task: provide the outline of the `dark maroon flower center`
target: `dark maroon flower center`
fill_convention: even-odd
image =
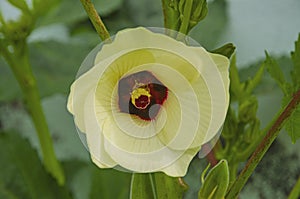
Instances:
[[[161,106],[167,98],[168,90],[151,72],[147,71],[142,71],[127,76],[119,80],[118,87],[118,99],[120,111],[126,113],[132,114],[137,116],[144,120],[151,120],[155,118],[159,112]]]

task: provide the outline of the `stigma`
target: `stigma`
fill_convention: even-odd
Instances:
[[[131,101],[134,106],[139,109],[146,109],[150,103],[151,93],[150,95],[150,90],[147,86],[144,86],[136,88],[131,92]]]

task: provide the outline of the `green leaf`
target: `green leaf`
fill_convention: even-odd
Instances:
[[[291,53],[291,56],[294,67],[292,72],[291,73],[292,80],[293,82],[293,86],[294,88],[292,92],[295,92],[300,89],[300,78],[299,80],[300,72],[300,35],[299,33],[298,39],[299,40],[295,42],[295,51]],[[285,127],[288,133],[291,138],[293,143],[295,143],[300,137],[300,128],[299,124],[300,120],[300,109],[299,104],[296,109],[292,114],[286,124]],[[283,105],[286,105],[291,97],[292,93],[291,92],[286,94],[284,99],[283,100]]]
[[[127,199],[129,194],[130,174],[128,173],[112,169],[101,169],[93,165],[91,169],[92,178],[91,181],[92,183],[90,195],[89,199],[110,198],[117,199]]]
[[[278,64],[273,58],[269,56],[267,52],[265,52],[266,54],[266,61],[265,59],[264,64],[267,69],[267,70],[272,77],[277,83],[280,88],[281,88],[284,93],[288,93],[288,92],[286,88],[286,81],[283,73]]]
[[[18,8],[24,12],[30,13],[30,10],[25,0],[8,0],[10,4],[11,4]]]
[[[15,195],[17,198],[30,199],[35,199],[46,198],[44,199],[61,198],[67,199],[71,197],[70,196],[66,188],[67,187],[60,187],[56,182],[46,171],[42,165],[40,160],[35,150],[32,149],[28,141],[25,140],[18,135],[14,133],[0,133],[0,166],[1,170],[0,175],[0,179],[3,179],[0,182],[0,187],[1,192],[14,198]]]
[[[92,178],[91,167],[92,163],[90,162],[88,163],[80,161],[76,159],[72,159],[64,162],[62,162],[65,174],[67,178],[66,179],[66,185],[69,188],[72,195],[72,198],[77,199],[82,199],[89,198],[90,191],[91,187]]]
[[[84,19],[88,20],[88,17],[83,7],[80,2],[81,1],[67,0],[62,0],[64,1],[60,1],[59,5],[54,8],[47,13],[47,15],[40,19],[39,24],[42,25],[53,23],[60,23],[73,24],[78,22],[82,22]],[[93,2],[96,9],[102,17],[108,16],[110,14],[118,9],[122,6],[123,0],[94,0]],[[40,0],[34,0],[37,1],[39,6],[43,6],[44,8],[44,3],[48,1]],[[55,2],[56,0],[51,0]],[[42,9],[46,9],[46,6],[45,8]]]
[[[194,177],[197,176],[201,176],[201,174],[203,170],[207,166],[207,162],[202,159],[198,158],[194,158],[191,162],[187,173],[184,177],[184,181],[187,185],[188,183],[188,188],[184,194],[184,198],[189,199],[193,199],[198,197],[198,192],[201,186],[201,181],[199,181],[198,177]]]
[[[285,125],[285,128],[293,143],[295,143],[300,137],[300,106],[298,105],[296,109],[292,114],[287,121]],[[290,96],[286,96],[283,98],[282,105],[285,106],[286,106],[291,98]]]
[[[221,160],[215,167],[211,169],[206,178],[200,190],[199,189],[198,199],[221,199],[225,196],[229,182],[229,174],[228,165],[226,160]]]
[[[155,186],[154,183],[152,174],[148,173],[133,173],[132,175],[131,184],[130,195],[130,199],[155,199],[157,198],[156,193],[154,187]]]
[[[238,113],[239,121],[245,123],[249,123],[254,120],[256,119],[256,114],[258,107],[257,97],[251,96],[245,100],[242,101],[239,105],[238,109],[239,109]]]
[[[295,43],[295,48],[294,52],[291,53],[291,57],[293,62],[294,67],[292,72],[291,74],[294,85],[296,88],[297,91],[300,87],[300,56],[300,35],[299,33],[298,39]]]
[[[252,95],[251,94],[253,91],[259,84],[260,83],[264,73],[265,66],[266,65],[262,64],[256,73],[253,78],[249,79],[246,83],[246,88],[245,88],[248,95]]]
[[[216,49],[211,51],[213,53],[219,54],[225,56],[230,59],[230,58],[234,52],[236,48],[232,43],[228,43],[224,45],[219,48]]]
[[[293,188],[288,197],[288,199],[296,199],[300,197],[300,177],[299,177],[296,183]]]
[[[242,84],[241,84],[239,76],[238,71],[236,64],[236,56],[235,54],[232,58],[230,65],[229,73],[230,79],[230,90],[233,95],[233,97],[235,97],[237,98],[242,94],[243,90]]]
[[[176,29],[176,21],[178,26],[179,18],[179,14],[176,10],[177,8],[178,0],[171,1],[169,0],[150,0],[152,1],[146,0],[125,0],[123,8],[126,8],[121,10],[121,12],[124,12],[126,19],[126,14],[133,23],[130,27],[140,25],[138,26],[151,27],[163,27],[163,21],[162,4],[164,5],[163,10],[164,14],[169,16],[165,22],[166,28],[171,29]],[[112,20],[112,19],[111,15],[108,20]],[[117,29],[122,28],[123,24],[119,24],[122,26]]]
[[[188,187],[181,178],[175,177],[171,177],[161,172],[157,173],[154,173],[156,189],[158,199],[163,198],[182,199],[183,197],[183,195],[188,188]]]
[[[300,138],[300,110],[299,105],[298,107],[290,117],[286,124],[285,124],[286,126],[285,127],[292,140],[293,144],[294,143]]]
[[[30,46],[31,54],[30,59],[33,67],[33,71],[36,77],[40,90],[42,97],[51,95],[51,94],[59,92],[62,93],[68,93],[70,84],[73,82],[77,71],[81,63],[92,47],[82,44],[76,44],[66,43],[68,44],[57,42],[50,41],[48,42],[42,42],[34,43]]]
[[[205,18],[208,12],[207,1],[205,0],[194,0],[193,3],[191,17],[190,16],[189,30],[190,30],[195,26],[202,20]]]
[[[74,81],[75,76],[78,69],[83,60],[94,46],[91,46],[85,43],[78,43],[74,42],[70,43],[64,43],[52,41],[47,41],[43,42],[38,42],[30,43],[29,47],[30,53],[30,60],[33,70],[33,72],[37,80],[41,96],[43,97],[51,95],[55,93],[68,93],[70,88],[70,84]],[[0,96],[0,101],[6,101],[18,98],[20,98],[20,90],[16,80],[12,73],[10,69],[0,56],[0,92],[4,94]],[[7,86],[7,85],[9,85],[9,90]]]
[[[6,64],[2,58],[1,56],[0,59],[0,100],[1,102],[6,101],[12,100],[16,98],[21,98],[21,91],[19,87],[18,86],[17,80],[14,77],[12,72],[8,66]],[[9,88],[8,86],[9,84]]]
[[[58,2],[62,2],[59,0],[46,0],[48,1],[40,0],[32,0],[33,9],[33,13],[34,13],[36,17],[44,16],[46,13],[50,11],[50,7],[51,8],[56,5],[57,5]]]
[[[189,36],[190,36],[208,49],[214,49],[218,44],[219,46],[219,38],[224,37],[224,32],[226,31],[228,19],[229,17],[227,10],[228,6],[227,5],[228,1],[224,1],[217,0],[213,1],[209,1],[208,5],[208,9],[209,11],[207,15],[204,20],[199,23],[190,31]]]

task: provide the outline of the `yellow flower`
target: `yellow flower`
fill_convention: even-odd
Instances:
[[[229,77],[228,72],[229,60],[224,56],[208,53],[203,47],[192,47],[167,36],[163,34],[154,33],[142,27],[119,31],[111,43],[104,44],[96,56],[93,67],[82,75],[72,84],[68,102],[68,109],[74,116],[75,123],[81,132],[85,133],[89,151],[93,162],[101,168],[109,168],[119,165],[133,172],[151,172],[162,171],[171,176],[184,176],[191,160],[200,149],[203,144],[211,140],[220,129],[224,121],[229,102]]]

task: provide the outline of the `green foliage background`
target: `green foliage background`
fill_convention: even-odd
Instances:
[[[43,195],[47,198],[74,198],[78,199],[93,198],[128,198],[131,175],[113,170],[100,170],[91,163],[88,153],[79,139],[71,116],[66,109],[66,100],[70,85],[74,79],[79,66],[89,51],[93,49],[100,41],[79,1],[69,0],[57,0],[43,16],[38,19],[37,25],[29,38],[30,61],[43,99],[42,103],[54,142],[55,152],[62,163],[67,176],[67,184],[63,187],[59,187],[52,178],[42,167],[40,159],[41,153],[32,122],[25,110],[21,100],[21,92],[12,73],[1,56],[0,59],[0,198],[38,198]],[[210,50],[220,46],[227,42],[233,42],[237,47],[237,60],[240,75],[242,80],[246,80],[254,74],[264,59],[264,49],[268,50],[278,62],[281,68],[287,76],[292,67],[292,63],[289,54],[294,48],[294,42],[300,29],[299,1],[288,0],[284,2],[271,0],[262,2],[258,0],[247,2],[215,0],[209,2],[209,13],[205,20],[194,28],[189,34],[205,47]],[[292,145],[289,137],[282,133],[262,161],[241,194],[241,198],[285,198],[296,181],[300,173],[300,145],[299,141]],[[95,5],[112,35],[120,29],[139,26],[156,26],[163,27],[163,19],[160,0],[94,0]],[[274,80],[265,73],[262,82],[255,92],[258,97],[258,116],[261,121],[261,127],[265,126],[280,108],[282,95]],[[190,187],[184,198],[191,199],[196,198],[200,187],[200,176],[207,164],[206,160],[195,158],[191,164],[185,180]],[[1,1],[0,6],[2,13],[12,13],[9,17],[17,17],[17,13]]]

